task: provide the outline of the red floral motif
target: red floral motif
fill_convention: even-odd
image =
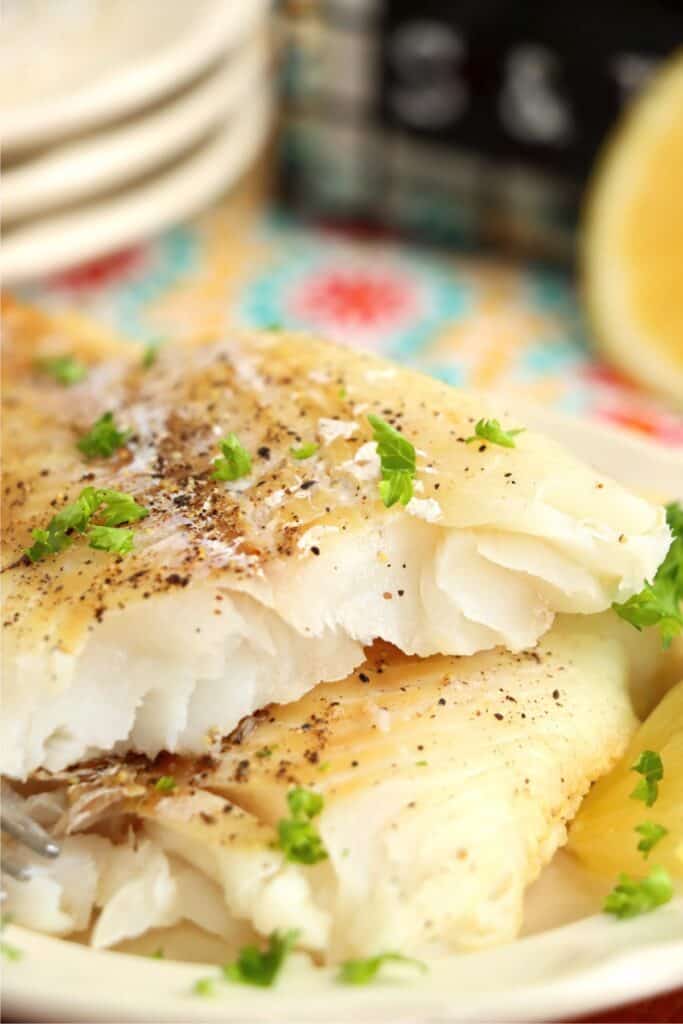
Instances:
[[[77,266],[52,277],[50,284],[58,288],[73,290],[82,290],[107,284],[126,277],[143,266],[145,251],[144,246],[135,246],[105,256]]]
[[[608,366],[603,363],[593,363],[587,365],[583,370],[582,376],[587,382],[605,386],[611,390],[616,389],[634,394],[638,394],[638,388],[635,382],[625,375],[613,368]]]
[[[297,315],[316,323],[333,324],[345,327],[388,327],[404,321],[416,313],[418,306],[414,282],[395,274],[384,272],[374,273],[367,270],[331,270],[304,282],[293,298],[292,304]]]
[[[673,446],[683,445],[683,419],[650,402],[636,384],[615,370],[600,363],[585,366],[582,371],[582,378],[593,393],[594,414],[601,419]]]
[[[683,421],[679,418],[654,409],[629,403],[623,403],[596,409],[599,417],[616,425],[630,429],[673,446],[683,445]]]

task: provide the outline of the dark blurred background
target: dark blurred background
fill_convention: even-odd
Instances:
[[[582,191],[599,147],[625,105],[639,92],[659,63],[683,40],[683,5],[677,0],[575,0],[556,4],[533,0],[334,0],[318,3],[291,0],[280,7],[286,26],[281,194],[300,211],[338,221],[353,221],[389,228],[440,243],[471,248],[480,245],[562,261],[570,260]]]

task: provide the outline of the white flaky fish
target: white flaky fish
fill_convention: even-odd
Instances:
[[[491,400],[468,394],[378,360],[298,335],[239,332],[219,341],[165,346],[154,365],[145,368],[135,347],[90,335],[78,325],[69,329],[9,302],[4,315],[3,530],[3,703],[0,772],[21,779],[40,765],[56,770],[98,752],[134,750],[153,757],[161,750],[201,754],[245,716],[271,702],[292,702],[319,682],[343,678],[364,659],[363,648],[379,638],[417,656],[470,654],[500,646],[518,652],[536,644],[558,613],[595,614],[639,591],[661,563],[671,540],[662,510],[590,470],[545,437],[523,431],[508,448],[474,435],[478,420],[497,416],[505,429],[524,427]],[[32,563],[24,554],[37,531],[88,488],[124,492],[150,513],[131,525],[135,548],[123,556],[90,547],[86,537],[74,534],[69,545]],[[380,461],[368,413],[392,425],[414,446],[416,461],[411,501],[385,508],[379,489]],[[109,457],[86,457],[76,443],[109,410],[117,427],[132,433]],[[214,479],[220,441],[234,433],[250,458],[250,468],[232,482]],[[76,358],[88,373],[68,386],[54,379],[54,358]]]
[[[57,862],[34,861],[34,880],[19,884],[8,878],[8,910],[19,923],[60,934],[86,930],[99,907],[90,941],[102,947],[185,918],[230,941],[237,932],[266,935],[275,929],[297,929],[302,947],[324,963],[391,950],[426,958],[512,940],[521,927],[524,891],[566,839],[566,827],[592,782],[611,768],[636,728],[629,687],[634,668],[642,682],[656,670],[658,639],[632,646],[635,631],[609,613],[596,617],[560,616],[535,651],[514,654],[498,649],[469,656],[408,657],[383,644],[375,644],[362,666],[341,683],[319,685],[295,703],[270,707],[241,723],[216,757],[191,760],[164,754],[153,764],[136,755],[78,766],[71,772],[32,781],[34,813],[63,836],[63,853]],[[313,864],[287,859],[277,824],[290,816],[287,797],[296,786],[320,795],[324,803],[311,822],[329,856]]]

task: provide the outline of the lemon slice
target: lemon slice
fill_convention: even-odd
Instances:
[[[629,110],[599,163],[586,208],[582,253],[583,280],[589,314],[600,350],[610,361],[637,381],[683,406],[683,51],[679,51],[654,78],[650,85]]]
[[[569,847],[586,867],[597,874],[612,877],[623,871],[640,876],[655,864],[665,866],[675,877],[683,878],[683,746],[683,681],[668,694],[635,735],[622,759],[610,773],[595,784],[583,803],[569,833]],[[644,750],[659,753],[663,767],[663,778],[659,784],[656,802],[650,807],[630,796],[641,777],[632,769]],[[666,830],[646,859],[638,848],[641,835],[635,830],[645,822],[652,822]]]

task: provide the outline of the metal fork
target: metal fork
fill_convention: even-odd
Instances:
[[[25,801],[3,781],[1,790],[0,825],[2,832],[11,836],[19,843],[45,858],[56,858],[60,852],[60,847],[42,827],[30,817],[26,809]],[[0,863],[0,869],[17,880],[26,881],[31,878],[31,867],[22,864],[6,851],[3,846]]]

